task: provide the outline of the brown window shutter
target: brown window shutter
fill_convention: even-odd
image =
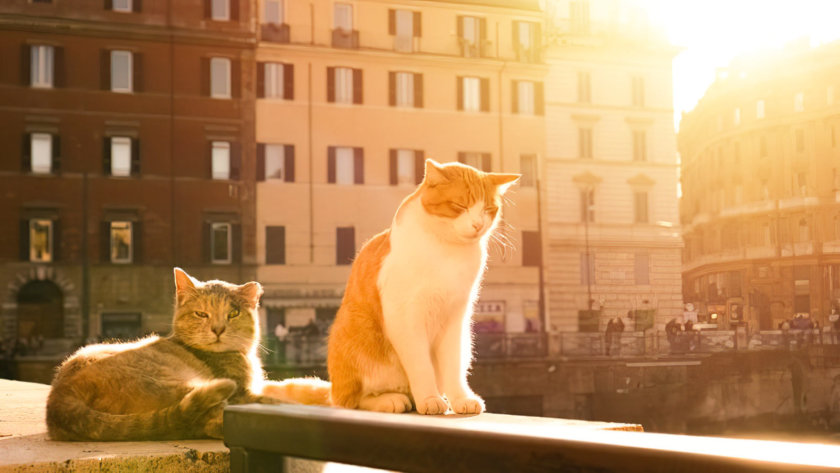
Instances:
[[[294,64],[283,64],[283,83],[284,87],[283,94],[283,98],[287,100],[294,100]]]
[[[363,104],[363,88],[362,69],[353,69],[353,104]]]
[[[52,139],[53,143],[52,149],[53,153],[52,158],[52,165],[53,173],[57,174],[61,172],[61,135],[52,135]]]
[[[231,21],[238,22],[239,20],[239,0],[229,0],[230,17]]]
[[[135,264],[139,264],[143,262],[143,222],[139,220],[132,223],[132,247],[133,253],[132,262]]]
[[[481,78],[480,81],[481,105],[481,111],[489,111],[490,109],[489,103],[490,99],[489,80],[488,78]]]
[[[457,34],[458,38],[463,38],[464,36],[463,29],[463,25],[464,17],[462,16],[458,16],[456,17],[457,25]]]
[[[327,102],[335,102],[335,67],[327,67]]]
[[[355,255],[355,227],[338,227],[336,233],[336,265],[347,265],[351,264]]]
[[[212,227],[210,222],[204,221],[202,224],[202,261],[205,263],[210,263],[212,259],[211,237]]]
[[[131,138],[131,175],[136,177],[140,175],[141,169],[141,150],[140,143],[138,138]]]
[[[295,149],[294,145],[284,145],[284,182],[295,182]]]
[[[113,10],[113,4],[112,0],[105,0],[104,3],[104,9],[107,11]]]
[[[512,92],[511,96],[512,106],[512,113],[516,114],[519,112],[519,108],[518,104],[519,100],[518,93],[518,81],[513,80],[512,83]]]
[[[55,262],[60,261],[62,257],[61,253],[61,244],[62,240],[61,233],[61,220],[57,218],[52,220],[52,224],[53,254],[53,261]]]
[[[522,231],[522,265],[528,267],[538,267],[542,258],[542,250],[540,238],[540,233],[537,231]]]
[[[414,104],[415,108],[423,108],[424,104],[423,76],[422,73],[414,73]]]
[[[142,0],[133,0],[132,4],[133,12],[138,13],[142,12]]]
[[[133,79],[132,77],[133,83],[134,92],[144,92],[144,83],[143,60],[143,53],[132,53]]]
[[[257,143],[256,148],[256,181],[265,181],[265,165],[266,145],[262,143]]]
[[[328,149],[328,183],[336,183],[336,151],[335,147],[331,146]]]
[[[388,35],[396,35],[396,11],[393,9],[388,9]]]
[[[210,58],[202,57],[200,60],[201,89],[201,96],[206,97],[210,97],[210,81],[211,77],[210,64]]]
[[[256,94],[257,98],[265,98],[265,63],[261,62],[257,62],[257,86]]]
[[[110,58],[110,51],[106,49],[102,49],[100,56],[100,74],[101,86],[102,90],[111,90],[111,81]]]
[[[231,66],[231,98],[240,98],[241,94],[241,66],[240,61],[232,59],[230,62]]]
[[[533,23],[533,32],[532,41],[534,52],[533,57],[536,62],[541,60],[541,49],[542,44],[541,27],[540,23]]]
[[[243,259],[242,238],[242,225],[239,223],[231,223],[231,250],[232,252],[231,259],[234,264],[241,264]]]
[[[22,44],[20,52],[20,61],[21,85],[26,86],[31,86],[31,46],[27,44]],[[27,261],[28,259],[28,251],[27,253]]]
[[[466,153],[464,152],[458,152],[457,155],[458,156],[457,159],[459,163],[465,164],[466,158]]]
[[[54,61],[53,69],[54,71],[54,77],[53,86],[56,88],[61,88],[66,86],[66,76],[65,63],[64,48],[59,46],[53,47]]]
[[[389,88],[389,106],[396,106],[396,72],[390,71],[388,72],[389,78],[388,76]]]
[[[111,175],[111,137],[103,137],[103,175],[107,176]]]
[[[100,227],[100,263],[111,263],[110,246],[110,241],[111,221],[102,221]]]
[[[204,16],[207,20],[212,18],[212,6],[211,4],[212,0],[204,0]]]
[[[463,83],[463,77],[456,77],[457,87],[457,110],[464,110]]]
[[[285,226],[266,226],[266,264],[286,264],[286,258]]]
[[[485,49],[486,29],[486,19],[482,17],[479,21],[479,51],[479,55],[483,58],[485,55]]]
[[[60,173],[61,167],[61,137],[57,133],[52,135],[52,172],[56,174]]]
[[[21,171],[25,173],[31,172],[31,134],[27,133],[24,133],[22,138],[21,155]]]
[[[389,171],[390,185],[398,185],[398,151],[395,149],[389,149],[389,159],[390,167]]]
[[[544,86],[543,82],[535,82],[534,85],[535,92],[534,95],[534,105],[535,111],[537,115],[544,115]]]
[[[241,176],[241,144],[237,142],[230,142],[230,180],[239,180]]]
[[[516,53],[520,45],[519,37],[520,21],[512,21],[512,43],[514,47],[515,53]]]
[[[29,261],[30,257],[30,244],[29,240],[30,236],[29,225],[29,219],[21,219],[19,229],[19,255],[21,261]]]
[[[421,150],[415,150],[415,183],[419,184],[423,181],[424,177],[425,169],[425,163],[424,152]]]
[[[421,12],[415,11],[413,14],[413,37],[422,37]]]
[[[481,158],[482,156],[482,171],[487,172],[491,172],[491,166],[492,168],[491,159],[491,154],[489,153],[482,153]]]
[[[364,157],[363,148],[359,147],[354,147],[354,184],[364,184]]]

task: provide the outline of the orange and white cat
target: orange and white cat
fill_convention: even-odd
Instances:
[[[375,236],[362,247],[353,264],[344,297],[329,336],[327,365],[332,386],[331,401],[335,406],[385,412],[407,412],[414,406],[420,414],[443,414],[450,408],[458,414],[481,413],[485,402],[469,388],[467,377],[472,359],[471,317],[486,265],[488,241],[499,220],[502,195],[520,176],[515,174],[486,173],[459,163],[440,164],[426,160],[424,181],[400,205],[389,229]]]

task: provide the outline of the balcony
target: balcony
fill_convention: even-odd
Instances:
[[[474,42],[463,38],[459,38],[459,46],[462,57],[469,58],[480,58],[485,56],[485,48],[490,43],[484,39],[478,42]]]
[[[260,39],[263,41],[278,43],[290,43],[290,28],[288,24],[265,23],[261,25]]]
[[[517,61],[529,63],[538,63],[542,60],[541,56],[541,52],[538,48],[534,47],[530,48],[516,47],[516,55]]]
[[[359,34],[358,30],[333,29],[332,32],[332,47],[336,48],[351,49],[358,49],[359,45]]]

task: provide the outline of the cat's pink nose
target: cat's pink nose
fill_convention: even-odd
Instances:
[[[482,222],[473,222],[472,225],[475,231],[478,232],[482,229],[484,225],[483,224]]]
[[[212,331],[217,335],[217,337],[221,335],[226,329],[227,328],[223,325],[219,326],[216,326],[212,327]]]

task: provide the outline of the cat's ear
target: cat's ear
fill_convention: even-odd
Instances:
[[[238,293],[249,302],[251,307],[254,308],[258,305],[259,300],[263,293],[264,292],[262,286],[257,282],[249,282],[245,284],[238,287]]]
[[[487,177],[493,185],[497,186],[497,190],[499,195],[503,195],[510,187],[518,181],[521,176],[520,174],[492,173],[488,173]]]
[[[435,186],[446,182],[449,180],[444,173],[441,165],[432,159],[427,159],[425,162],[425,173],[424,182],[431,186]]]
[[[180,268],[176,267],[174,269],[174,273],[176,289],[176,295],[179,302],[181,301],[184,295],[195,289],[196,282],[197,281]]]

